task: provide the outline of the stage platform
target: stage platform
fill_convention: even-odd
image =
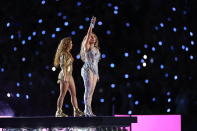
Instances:
[[[94,128],[105,128],[103,127],[112,128],[127,127],[131,125],[131,123],[137,123],[137,117],[121,117],[103,116],[98,116],[96,117],[63,117],[59,118],[53,117],[20,117],[4,118],[0,118],[0,128],[8,129],[9,128],[52,128],[59,128],[74,127],[78,127],[85,128],[83,127]]]

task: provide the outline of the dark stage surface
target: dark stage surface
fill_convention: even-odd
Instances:
[[[108,116],[96,117],[57,117],[59,118],[48,116],[50,117],[23,117],[5,118],[0,118],[0,128],[38,128],[45,127],[49,128],[54,127],[123,127],[130,126],[131,123],[136,123],[137,121],[137,117],[112,117]]]

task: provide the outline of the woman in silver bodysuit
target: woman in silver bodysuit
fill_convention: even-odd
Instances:
[[[72,75],[73,67],[72,65],[74,60],[70,52],[70,51],[72,48],[72,41],[70,37],[65,37],[67,38],[62,39],[57,49],[54,60],[54,65],[55,67],[59,67],[60,65],[61,70],[58,76],[58,82],[60,85],[60,94],[57,101],[57,110],[55,116],[58,117],[66,117],[69,115],[64,114],[62,110],[62,107],[67,90],[69,90],[71,97],[71,101],[74,111],[74,116],[83,116],[84,114],[83,112],[79,110],[78,105],[76,94],[76,92],[75,83]]]
[[[100,53],[98,45],[98,39],[96,35],[92,32],[92,30],[94,27],[96,20],[96,19],[94,16],[91,21],[90,26],[88,30],[87,34],[84,38],[82,42],[81,49],[80,53],[82,61],[84,62],[84,64],[81,70],[81,75],[83,79],[85,88],[84,97],[85,108],[84,111],[85,116],[95,116],[97,115],[93,114],[91,105],[92,101],[92,97],[97,83],[99,79],[98,67],[98,63],[100,59]]]

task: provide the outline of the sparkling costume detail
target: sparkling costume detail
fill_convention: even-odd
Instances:
[[[58,76],[58,80],[57,83],[60,83],[60,81],[64,81],[64,75],[66,72],[66,76],[71,75],[72,75],[73,67],[72,65],[74,60],[71,55],[71,54],[62,53],[60,56],[60,64],[61,70]]]
[[[83,79],[85,88],[84,98],[85,108],[84,112],[86,116],[95,116],[92,112],[91,105],[91,101],[93,93],[92,87],[93,88],[89,83],[90,83],[90,71],[92,71],[92,73],[98,77],[99,77],[98,68],[98,63],[100,59],[100,53],[98,49],[94,47],[95,48],[90,48],[89,50],[85,52],[85,59],[84,64],[81,70],[81,75]]]

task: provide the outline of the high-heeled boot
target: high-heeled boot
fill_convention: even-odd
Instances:
[[[88,106],[90,115],[93,117],[97,116],[92,112],[92,107],[90,106]]]
[[[62,110],[63,109],[57,109],[56,114],[55,112],[55,117],[68,117],[68,115],[64,114]]]
[[[85,110],[84,111],[85,117],[91,117],[96,116],[96,115],[92,113],[92,110],[90,106],[89,105],[85,105]]]
[[[84,116],[84,113],[78,108],[73,108],[74,110],[74,114],[73,112],[74,116],[75,117],[79,117]]]

